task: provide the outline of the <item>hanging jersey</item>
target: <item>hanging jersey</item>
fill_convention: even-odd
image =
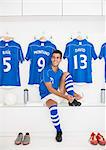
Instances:
[[[100,59],[104,58],[105,62],[105,83],[106,81],[106,43],[104,43],[101,48],[101,50],[99,56]]]
[[[22,85],[20,83],[19,66],[19,62],[23,62],[24,59],[21,47],[19,44],[12,40],[7,42],[6,42],[2,40],[1,42],[0,40],[0,86],[18,86]]]
[[[80,83],[84,82],[88,83],[92,83],[92,58],[97,59],[97,56],[94,49],[94,46],[85,39],[84,40],[80,40],[74,39],[73,41],[69,42],[66,46],[65,52],[64,55],[64,59],[67,58],[68,60],[68,70],[72,76],[73,77],[73,81],[76,82],[80,82]]]
[[[56,50],[56,46],[49,41],[42,42],[39,40],[37,40],[29,44],[28,49],[26,56],[26,60],[30,60],[31,64],[30,65],[29,77],[29,81],[28,84],[39,84],[40,82],[40,76],[42,71],[45,67],[46,66],[50,64],[51,62],[51,56],[54,50]]]
[[[59,87],[60,82],[63,72],[62,70],[58,69],[58,71],[56,72],[53,71],[51,67],[52,66],[49,66],[45,68],[42,72],[41,76],[41,80],[39,88],[41,99],[48,95],[49,93],[50,95],[50,93],[46,87],[45,84],[45,82],[51,82],[52,83],[52,87],[56,89],[56,91]]]

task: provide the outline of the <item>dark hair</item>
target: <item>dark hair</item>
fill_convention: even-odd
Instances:
[[[52,54],[53,55],[55,53],[60,54],[60,58],[62,58],[62,52],[59,50],[54,50]]]

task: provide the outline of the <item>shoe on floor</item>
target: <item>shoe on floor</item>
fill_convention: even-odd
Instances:
[[[30,137],[29,133],[26,133],[22,142],[23,145],[28,145],[30,142]]]
[[[20,145],[22,143],[23,137],[23,133],[19,133],[15,141],[16,146],[17,145]]]
[[[98,133],[96,137],[98,141],[99,144],[102,145],[106,145],[106,141],[103,136],[99,133]]]
[[[90,136],[90,143],[93,145],[97,145],[98,143],[97,137],[95,133],[93,131],[92,134]]]
[[[70,102],[68,102],[69,106],[81,106],[81,102],[78,102],[75,98],[72,103]]]
[[[56,140],[57,142],[61,142],[62,140],[62,131],[58,131],[56,136]]]

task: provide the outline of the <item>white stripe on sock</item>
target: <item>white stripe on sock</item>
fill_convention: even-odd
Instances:
[[[73,91],[73,87],[71,87],[67,89],[67,92],[71,91],[72,89]]]
[[[67,76],[65,80],[69,79],[67,78],[72,78],[72,76],[70,74],[68,77]]]
[[[73,83],[73,80],[67,80],[69,81],[65,81],[65,85],[66,84],[70,82]]]
[[[73,83],[69,83],[64,87],[68,88],[66,87],[73,86]]]
[[[53,123],[55,127],[56,126],[60,125],[60,122],[56,122],[58,123]]]
[[[50,108],[49,107],[50,111],[55,110],[57,110],[57,107],[55,106]]]
[[[53,122],[55,122],[59,121],[59,117],[55,119],[52,119]]]
[[[59,115],[57,114],[55,115],[51,115],[52,118],[55,118]]]

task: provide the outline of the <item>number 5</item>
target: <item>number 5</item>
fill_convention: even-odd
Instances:
[[[4,70],[4,72],[9,72],[11,70],[11,66],[9,62],[7,62],[11,60],[11,58],[10,57],[6,57],[4,58],[3,59],[3,65],[7,66],[6,67]]]

